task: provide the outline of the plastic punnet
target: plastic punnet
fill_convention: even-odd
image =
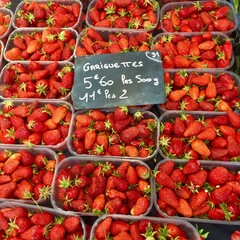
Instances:
[[[19,207],[26,209],[27,211],[35,213],[40,212],[47,212],[57,218],[60,217],[76,216],[76,214],[67,213],[69,214],[60,213],[54,209],[49,207],[41,206],[41,207],[28,204],[13,202],[9,201],[11,202],[4,202],[0,203],[0,208],[1,210],[6,208],[7,210],[8,208],[10,209],[14,208]],[[83,233],[82,239],[85,240],[87,240],[87,235],[86,226],[84,220],[80,217],[82,216],[77,216],[80,220],[80,226],[82,227]]]
[[[25,34],[40,33],[40,34],[47,28],[20,28],[16,29],[9,35],[8,40],[5,47],[4,52],[4,57],[7,62],[24,61],[31,61],[29,60],[24,60],[18,59],[20,60],[14,60],[8,59],[5,55],[6,52],[14,47],[13,40],[14,35],[17,34]],[[71,28],[60,28],[60,30],[64,30],[72,32],[73,36],[74,39],[77,40],[78,35],[77,31]],[[73,60],[73,55],[75,47],[75,45],[73,51],[73,52],[70,58],[63,61],[57,61],[60,62],[64,62]],[[51,60],[46,60],[49,61]],[[50,27],[49,29],[51,29]]]
[[[13,146],[7,145],[2,147],[0,147],[0,153],[4,152],[5,151],[14,153],[18,153],[21,150],[26,150],[31,153],[34,157],[38,155],[39,154],[43,154],[46,158],[48,160],[54,160],[56,161],[56,165],[54,171],[55,171],[57,165],[58,159],[57,154],[52,150],[48,148],[41,148],[35,147],[35,148],[30,150],[30,149],[25,146]],[[32,199],[25,199],[9,198],[0,198],[0,201],[11,201],[19,203],[34,204],[36,203],[41,205],[44,204],[48,203],[50,200],[50,194],[47,199],[41,199],[33,201]],[[36,168],[34,171],[43,170],[37,167]],[[33,187],[34,186],[36,185],[32,183]]]
[[[198,2],[194,1],[188,1],[182,2],[173,1],[175,2],[170,2],[161,7],[160,14],[160,20],[162,20],[162,19],[167,12],[176,9],[181,9],[179,8],[189,7]],[[224,0],[218,0],[214,2],[216,2],[218,7],[227,6],[229,7],[230,11],[227,16],[228,16],[228,19],[233,22],[235,26],[230,30],[222,32],[224,33],[229,36],[229,35],[237,29],[238,23],[236,13],[232,4]],[[160,21],[161,23],[161,29],[165,32],[167,32],[162,23],[162,21]],[[200,1],[200,4],[210,2],[208,1]],[[178,32],[176,29],[175,32]],[[204,30],[203,31],[204,33]]]
[[[148,29],[140,28],[136,29],[130,28],[116,28],[112,27],[110,28],[104,27],[100,27],[94,26],[89,16],[89,13],[92,8],[94,8],[94,6],[96,2],[96,0],[92,0],[89,4],[87,9],[86,18],[86,25],[87,23],[88,27],[91,27],[97,30],[102,30],[106,31],[107,30],[113,30],[125,32],[148,32],[152,31],[156,28],[159,21],[159,17],[160,13],[159,6],[157,8],[155,12],[156,18],[157,18],[156,22],[152,28]],[[153,2],[158,2],[154,0]]]
[[[199,69],[191,70],[187,69],[171,70],[166,69],[164,72],[165,73],[169,73],[170,75],[170,77],[172,80],[175,74],[180,72],[181,71],[185,71],[188,75],[192,73],[195,73],[200,75],[206,73],[212,74],[217,77],[221,75],[222,74],[227,74],[231,76],[235,83],[234,86],[238,87],[239,91],[240,91],[240,77],[235,73],[230,71],[220,71],[217,69],[206,69],[208,70],[203,69]],[[163,113],[167,111],[173,111],[164,107],[164,104],[158,104],[157,107],[160,113]],[[201,101],[212,101],[212,98],[211,100],[206,98],[202,99],[199,100]],[[170,83],[169,86],[172,87],[174,83],[174,81]],[[187,86],[191,87],[191,84],[187,85]],[[238,98],[240,98],[240,92],[239,93]],[[166,104],[168,100],[166,99],[165,105]],[[186,85],[182,88],[179,89],[184,89],[184,88]],[[205,90],[207,86],[204,86]],[[180,100],[179,103],[183,101],[181,100]],[[200,85],[199,88],[202,88]],[[198,110],[193,110],[196,111],[200,111]],[[202,111],[205,112],[209,112],[207,111]],[[235,110],[234,106],[233,109],[234,110]],[[218,111],[217,109],[214,111]],[[177,109],[180,110],[182,109]]]
[[[113,221],[124,221],[130,224],[144,220],[150,221],[150,222],[155,224],[159,224],[163,226],[167,224],[173,224],[182,229],[187,235],[187,239],[192,240],[200,240],[200,236],[196,228],[194,228],[192,224],[186,221],[178,219],[174,219],[154,217],[145,216],[141,217],[127,216],[127,217],[123,215],[114,215],[108,216],[110,215],[104,215],[96,220],[93,225],[91,229],[90,238],[90,240],[95,240],[96,238],[96,229],[97,227],[101,222],[102,221],[108,217],[111,217]]]
[[[146,119],[152,118],[156,120],[157,122],[157,126],[153,133],[153,139],[156,144],[154,150],[152,154],[145,158],[138,157],[134,157],[122,156],[120,157],[122,160],[130,159],[131,160],[135,159],[138,160],[147,161],[155,157],[158,151],[158,146],[157,142],[159,134],[159,123],[156,115],[153,113],[149,111],[144,111],[142,112],[145,120]],[[73,117],[71,126],[70,127],[70,136],[71,136],[67,143],[68,149],[71,154],[77,156],[81,156],[90,157],[90,159],[93,155],[92,154],[80,154],[75,151],[73,144],[73,133],[76,129],[76,118],[78,114],[84,114],[88,112],[89,111],[84,110],[80,110],[76,112],[75,112]],[[113,109],[105,109],[101,110],[106,114],[115,110]],[[103,156],[109,159],[112,159],[119,158],[119,157],[115,156]],[[134,109],[129,108],[129,112],[132,114],[133,114],[138,111]],[[94,155],[94,156],[98,156],[96,155]]]
[[[183,32],[178,33],[174,32],[175,33],[163,32],[165,33],[160,33],[155,36],[154,39],[151,49],[153,50],[157,50],[158,49],[154,49],[154,46],[162,37],[167,39],[169,40],[174,38],[174,35],[177,39],[179,36],[182,41],[182,37],[185,39],[189,39],[191,42],[192,37],[199,36],[203,35],[204,33],[199,32],[187,33],[181,33]],[[206,70],[208,69],[221,70],[223,71],[229,69],[233,66],[235,58],[233,53],[232,56],[230,60],[229,61],[229,65],[223,68],[218,67],[214,68],[209,68],[208,66],[204,66],[204,68],[194,68],[190,66],[186,69],[195,70]],[[216,39],[219,44],[220,47],[225,41],[229,40],[229,38],[225,33],[221,32],[211,32],[210,34],[212,35],[212,39]],[[175,70],[173,69],[179,70],[185,68],[183,67],[179,68],[175,67],[173,68],[164,68],[164,70]],[[174,57],[170,55],[168,53],[167,56]],[[198,56],[196,61],[193,62],[198,62]],[[213,59],[216,60],[216,59],[217,58]]]
[[[58,3],[64,6],[69,6],[76,3],[80,5],[80,11],[79,15],[75,24],[69,27],[77,30],[77,29],[80,24],[82,14],[83,6],[82,2],[79,0],[74,0],[70,1],[64,0],[53,0],[52,3]],[[19,28],[16,24],[16,20],[18,16],[19,11],[20,13],[24,4],[24,2],[20,2],[16,8],[13,18],[12,24],[15,29]],[[40,3],[47,3],[50,1],[46,0],[34,0],[35,2]]]
[[[205,219],[195,217],[191,217],[175,216],[171,216],[169,215],[165,212],[160,209],[157,203],[158,196],[157,195],[156,181],[154,177],[154,188],[153,192],[154,196],[154,205],[159,215],[165,218],[166,217],[169,219],[175,219],[184,220],[192,222],[206,223],[215,224],[234,225],[239,225],[240,221],[238,220],[234,221],[220,220],[216,220],[204,218]],[[210,161],[200,161],[201,167],[201,168],[206,170],[208,171],[218,166],[222,166],[226,168],[231,171],[234,171],[236,174],[240,169],[240,164],[236,162],[224,162],[218,161],[214,162]],[[177,167],[181,167],[185,165],[186,164],[188,160],[182,159],[163,159],[165,160],[161,161],[155,166],[154,171],[157,171],[159,167],[167,161],[173,161]]]
[[[90,211],[80,212],[78,212],[72,209],[73,210],[64,210],[63,205],[61,201],[58,196],[58,184],[56,183],[58,175],[62,170],[70,168],[79,164],[83,165],[83,166],[87,163],[93,163],[94,165],[98,163],[102,164],[107,163],[111,163],[116,167],[117,167],[122,164],[120,163],[126,162],[130,162],[130,165],[134,167],[139,166],[143,166],[147,168],[150,172],[150,169],[146,163],[138,160],[137,159],[133,161],[128,159],[124,160],[119,158],[111,159],[103,157],[90,156],[92,157],[90,158],[75,156],[71,156],[66,158],[58,164],[55,172],[52,186],[51,199],[51,203],[52,205],[57,211],[65,213],[70,213],[79,215],[84,216],[97,216],[97,215]],[[146,212],[139,216],[144,216],[149,214],[152,208],[153,204],[153,200],[151,192],[150,193],[150,205]],[[152,189],[152,182],[153,180],[151,176],[146,180],[148,181],[150,185],[150,189]],[[107,198],[107,193],[105,193],[105,194]]]
[[[47,104],[50,104],[56,107],[62,106],[66,106],[68,110],[71,114],[72,115],[74,110],[73,109],[72,105],[68,102],[59,100],[60,101],[54,102],[50,100],[41,100],[27,99],[23,101],[24,100],[18,99],[15,100],[9,99],[0,103],[0,110],[3,110],[4,106],[4,105],[8,100],[8,104],[18,107],[17,106],[24,104],[28,105],[28,106],[32,105],[33,107],[37,105],[37,108],[42,107],[43,107]],[[65,150],[67,146],[67,142],[70,137],[70,131],[68,131],[68,136],[61,142],[56,145],[47,145],[43,144],[35,145],[30,144],[29,149],[36,147],[43,149],[47,147],[48,148],[55,150]],[[27,141],[26,144],[22,143],[23,144],[8,144],[0,143],[0,147],[10,146],[11,147],[23,146],[28,145]],[[71,119],[69,123],[71,126],[72,116]]]
[[[0,35],[0,40],[4,41],[5,42],[11,31],[12,23],[13,15],[12,11],[6,8],[0,8],[0,13],[1,13],[5,16],[9,16],[10,20],[7,31],[1,36]]]
[[[28,67],[31,61],[13,61],[15,62],[10,62],[5,65],[2,69],[0,75],[0,99],[4,100],[7,99],[23,99],[21,100],[30,99],[28,98],[21,98],[14,96],[12,98],[8,98],[4,97],[4,90],[7,88],[11,87],[12,85],[4,83],[3,78],[4,73],[7,69],[13,65],[17,64],[21,64],[27,68],[28,69],[29,69]],[[43,98],[34,98],[32,99],[39,100],[47,99],[50,101],[60,101],[58,100],[65,101],[70,101],[71,93],[72,93],[72,89],[71,88],[67,95],[61,98],[44,98],[44,95]],[[66,66],[70,66],[73,70],[74,72],[74,65],[73,63],[68,61],[63,61],[65,62],[58,62],[58,66],[57,70],[59,70],[65,67]],[[50,64],[54,62],[51,61],[41,61],[37,62],[43,67],[43,69]],[[36,80],[35,84],[37,82]]]
[[[205,120],[212,119],[218,116],[227,116],[227,112],[213,112],[193,111],[166,111],[159,117],[160,128],[161,130],[161,125],[162,125],[166,122],[171,121],[175,121],[176,118],[179,117],[184,120],[184,117],[188,115],[193,116],[195,120],[194,121],[198,120],[200,122]],[[191,142],[196,139],[198,139],[197,136],[179,137],[173,134],[168,137],[169,136],[165,136],[162,132],[159,135],[159,153],[162,157],[166,159],[169,158],[175,158],[188,159],[191,157],[184,155],[190,153],[186,150],[190,150],[187,148],[185,148],[186,151],[179,157],[170,153],[168,150],[168,140],[169,138],[169,142],[173,136],[179,139],[186,145],[192,149],[190,146],[191,146]],[[199,152],[199,160],[208,161],[216,161],[220,158],[218,156],[215,160],[210,153],[209,157],[203,156]],[[215,131],[220,133],[221,134],[220,126],[222,126],[225,124],[217,124],[214,128]],[[239,156],[235,156],[233,157],[228,154],[224,157],[228,157],[233,161],[238,161]],[[213,140],[209,140],[205,141],[205,143],[208,147],[211,153],[211,142],[215,139],[215,138]],[[230,124],[230,120],[228,124],[231,127],[233,131],[237,131],[240,130],[236,127],[234,127]],[[226,140],[228,135],[222,134],[221,136]],[[222,161],[226,161],[228,160],[223,160],[223,156],[221,157]],[[161,143],[161,139],[163,143],[161,147]],[[166,150],[167,154],[163,152]],[[221,149],[224,147],[218,147]]]
[[[146,32],[137,32],[133,31],[129,32],[125,32],[120,29],[120,31],[113,28],[108,30],[98,29],[96,30],[99,35],[101,36],[104,41],[104,45],[102,45],[100,49],[96,48],[96,50],[94,50],[94,53],[88,53],[86,50],[87,54],[85,55],[101,54],[108,53],[112,53],[109,51],[109,47],[112,42],[109,39],[109,35],[114,34],[112,35],[118,36],[119,34],[119,36],[123,35],[124,36],[123,38],[127,37],[129,39],[131,36],[136,37],[141,34],[143,35],[148,34],[148,41],[141,42],[139,41],[137,47],[133,46],[129,46],[126,50],[126,51],[133,52],[138,51],[139,48],[146,45],[150,49],[152,42],[154,38],[153,37],[150,33]],[[83,29],[79,34],[77,39],[76,46],[74,54],[75,57],[78,57],[77,50],[78,46],[82,48],[84,48],[82,41],[87,35],[87,33],[88,29]],[[96,39],[92,39],[94,44],[95,42],[97,46],[99,43]],[[108,50],[105,52],[100,52],[99,54],[99,50],[102,50]],[[121,53],[125,51],[125,49],[121,49]],[[89,29],[93,29],[95,28],[91,28]]]

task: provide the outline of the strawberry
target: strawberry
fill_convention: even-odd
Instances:
[[[163,186],[173,189],[175,188],[175,184],[174,182],[169,175],[165,172],[160,170],[161,171],[156,172],[156,176],[155,178],[157,183]]]
[[[10,181],[12,182],[10,182],[3,184],[0,185],[0,191],[1,189],[0,196],[2,198],[10,198],[17,187],[17,186],[16,182]]]
[[[188,181],[195,186],[197,186],[202,187],[206,181],[208,176],[208,174],[206,170],[199,170],[198,172],[190,174],[188,178]]]
[[[106,203],[105,196],[104,194],[101,194],[99,195],[95,198],[94,198],[92,206],[92,209],[93,213],[97,213],[99,211],[103,211],[104,208]]]
[[[105,210],[107,214],[117,214],[120,210],[122,206],[122,200],[119,198],[115,198],[110,200],[106,203],[105,208]]]
[[[26,139],[30,136],[31,132],[30,131],[26,125],[23,125],[21,126],[17,129],[15,130],[14,134],[14,138],[19,139]]]
[[[178,208],[179,206],[179,201],[176,195],[173,190],[169,189],[171,188],[164,187],[159,189],[159,199],[160,199],[169,205],[175,208]]]
[[[186,164],[184,165],[183,169],[183,173],[186,174],[192,174],[198,172],[200,169],[200,162],[196,160],[190,160],[192,159],[188,160]]]
[[[130,224],[122,220],[114,220],[112,223],[111,227],[111,231],[110,229],[112,235],[114,236],[118,235],[121,231],[126,231],[127,233],[130,229],[131,224],[130,226]]]
[[[30,237],[35,236],[35,239],[41,239],[43,237],[44,233],[44,227],[43,227],[39,225],[34,225],[22,233],[20,234],[22,235],[20,235],[22,239],[26,240],[32,238]]]
[[[232,192],[232,186],[228,185],[224,185],[220,187],[215,189],[211,192],[211,201],[215,204],[219,204],[226,201]]]
[[[198,139],[196,140],[194,140],[191,144],[191,146],[193,149],[194,150],[200,154],[204,157],[208,157],[211,153],[208,147],[202,140]]]
[[[240,231],[236,230],[235,231],[231,233],[231,240],[236,240],[240,239]]]
[[[192,121],[194,122],[190,122],[190,123],[185,130],[183,134],[184,137],[188,137],[196,135],[200,133],[202,128],[202,126],[201,122],[197,121]]]
[[[8,220],[4,217],[2,213],[0,211],[0,225],[2,230],[6,231],[7,230],[9,226],[8,225]]]
[[[227,114],[229,121],[233,127],[238,128],[240,128],[240,115],[233,111],[229,110],[228,112],[227,110]]]
[[[185,217],[191,217],[192,215],[192,209],[187,200],[180,198],[179,201],[179,205],[176,209],[178,212],[179,213]]]
[[[128,115],[128,108],[125,106],[121,106],[117,108],[116,108],[113,113],[114,119],[114,121],[118,121],[127,119]]]
[[[229,172],[225,167],[221,166],[218,166],[214,168],[209,172],[209,178],[210,184],[214,185],[214,186],[218,185],[222,185],[226,183],[228,179],[229,173]]]
[[[138,216],[146,212],[150,205],[150,202],[148,197],[146,196],[145,196],[138,198],[138,199],[134,206],[132,207],[130,211],[131,215],[136,216]]]
[[[95,231],[96,237],[100,239],[103,238],[103,239],[107,236],[110,231],[112,222],[112,218],[111,217],[107,217],[99,223]]]
[[[95,141],[97,137],[97,135],[95,131],[93,130],[88,130],[85,134],[84,143],[85,149],[88,150],[93,146],[93,144]]]
[[[31,222],[35,225],[45,226],[49,224],[53,221],[53,217],[50,213],[46,212],[37,212],[33,214],[31,218]]]
[[[27,105],[21,104],[23,105],[20,105],[16,107],[15,107],[11,110],[14,115],[18,116],[23,118],[28,116],[29,114],[29,109]]]
[[[18,47],[14,47],[10,49],[5,52],[5,57],[10,60],[13,61],[20,60],[22,51]]]
[[[124,130],[120,133],[120,137],[121,141],[127,144],[131,143],[133,139],[137,137],[139,133],[139,131],[137,127],[135,126],[131,127],[130,127]]]
[[[234,137],[230,135],[231,136],[227,136],[227,146],[226,146],[229,152],[229,155],[232,157],[236,157],[240,155],[240,148],[239,144],[235,139]]]
[[[58,240],[56,239],[62,240],[64,239],[66,231],[63,225],[59,224],[55,225],[50,229],[49,235],[49,239],[52,240]]]
[[[179,137],[183,137],[183,135],[186,129],[186,127],[183,122],[179,117],[176,117],[175,121],[174,122],[174,126],[173,131],[175,135]]]
[[[49,130],[43,133],[42,137],[43,141],[46,145],[55,145],[59,143],[60,143],[61,139],[61,135],[59,131],[60,130],[55,129],[53,130]]]

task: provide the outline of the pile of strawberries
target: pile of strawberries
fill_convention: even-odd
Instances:
[[[5,8],[3,7],[7,8],[11,6],[11,0],[1,0],[0,5],[1,8]]]
[[[30,98],[53,99],[57,99],[66,98],[70,93],[72,89],[74,78],[74,68],[72,64],[68,63],[62,64],[56,61],[49,63],[45,64],[33,61],[28,64],[18,63],[9,63],[4,69],[2,76],[2,80],[3,84],[0,87],[1,91],[1,95],[5,98]]]
[[[225,4],[218,3],[213,1],[207,1],[203,2],[196,2],[185,4],[181,6],[179,5],[170,10],[162,11],[161,22],[163,30],[169,32],[210,32],[214,31],[219,32],[227,32],[235,27],[235,24],[231,18],[231,10],[229,5]]]
[[[88,25],[93,26],[100,28],[110,28],[131,29],[135,30],[140,29],[150,30],[155,28],[157,24],[158,16],[158,2],[154,0],[147,0],[149,1],[141,0],[112,0],[108,1],[100,0],[96,0],[90,4],[87,13],[87,17]]]
[[[13,151],[12,149],[0,150],[0,163],[1,167],[0,186],[0,199],[17,199],[41,202],[50,198],[51,190],[51,186],[55,169],[56,164],[56,160],[53,153],[50,152],[50,154],[43,151],[37,150],[29,151],[31,150],[21,149]]]
[[[81,218],[73,215],[61,215],[55,211],[49,208],[45,208],[37,209],[37,207],[26,205],[15,204],[14,206],[10,205],[3,204],[0,208],[0,217],[1,227],[0,234],[8,239],[20,239],[24,240],[35,239],[63,240],[82,239],[85,233],[84,230],[84,224]]]
[[[61,147],[62,144],[66,139],[68,135],[69,131],[70,124],[72,116],[72,111],[69,106],[63,103],[55,103],[32,101],[24,103],[20,101],[5,100],[1,106],[0,121],[0,140],[1,144],[24,144],[30,147],[34,145],[43,145],[52,147],[56,149],[56,146]]]
[[[54,187],[52,195],[52,203],[60,209],[67,211],[72,210],[79,213],[88,213],[100,215],[105,214],[121,214],[137,216],[146,214],[149,210],[151,205],[151,184],[150,182],[151,172],[148,166],[139,162],[132,163],[129,161],[89,161],[84,161],[80,158],[72,157],[71,159],[67,158],[59,164],[54,181]]]
[[[194,233],[189,231],[189,229],[183,227],[176,223],[165,222],[160,220],[156,218],[146,218],[139,220],[129,218],[128,221],[121,218],[120,219],[108,216],[109,217],[101,218],[98,223],[92,231],[91,235],[94,239],[99,240],[106,239],[107,237],[111,237],[114,239],[132,239],[137,240],[152,239],[150,240],[159,239],[167,239],[166,237],[173,239],[191,239],[187,237],[194,237]]]
[[[69,60],[72,58],[76,43],[77,33],[72,29],[62,29],[55,27],[56,28],[45,28],[42,30],[26,30],[23,33],[21,29],[15,30],[10,36],[11,40],[6,47],[5,51],[5,55],[6,60],[15,61],[19,60],[30,61],[64,61]]]
[[[161,131],[159,139],[159,147],[162,155],[166,158],[196,159],[226,161],[239,161],[240,151],[240,114],[229,109],[226,114],[216,115],[192,114],[174,114],[172,115],[167,113],[162,115],[162,122],[160,127]]]
[[[214,220],[229,221],[236,221],[240,215],[240,204],[239,200],[240,190],[240,178],[238,165],[233,166],[222,164],[211,165],[206,163],[202,163],[196,160],[180,161],[175,162],[170,160],[165,160],[156,167],[155,177],[156,195],[157,197],[155,202],[160,214],[171,216],[177,216],[189,218],[202,218]]]
[[[233,55],[232,50],[232,45],[230,41],[222,36],[209,32],[204,33],[200,33],[193,36],[190,32],[186,35],[182,35],[175,33],[170,34],[170,33],[159,34],[157,38],[156,36],[154,42],[152,49],[157,50],[161,52],[163,68],[167,69],[172,68],[183,68],[181,69],[190,68],[227,68],[231,63]]]
[[[188,72],[185,70],[180,70],[173,73],[169,72],[164,72],[164,79],[166,95],[166,102],[160,105],[162,110],[170,110],[193,111],[220,111],[237,110],[240,106],[240,102],[237,76],[232,74],[231,72],[226,72],[215,74],[208,72]]]
[[[11,15],[7,13],[4,13],[4,11],[0,11],[0,37],[1,37],[9,30],[11,21],[12,19],[11,20]]]
[[[138,33],[137,34],[113,32],[104,37],[106,33],[98,31],[92,28],[88,28],[82,31],[80,35],[79,40],[77,43],[75,54],[77,56],[81,56],[99,54],[118,53],[125,52],[148,51],[151,49],[151,45],[153,41],[153,38],[151,34],[146,32]]]
[[[145,112],[137,111],[132,114],[126,106],[120,106],[113,111],[107,112],[97,109],[91,110],[87,112],[76,112],[73,123],[73,128],[71,134],[72,138],[69,142],[70,147],[75,153],[80,154],[115,156],[121,156],[147,158],[154,155],[154,153],[157,147],[157,137],[158,122],[154,114],[148,114],[151,112]]]
[[[23,2],[20,6],[16,11],[14,19],[14,23],[16,27],[22,28],[31,27],[50,27],[54,26],[55,27],[66,28],[73,27],[80,20],[81,8],[80,2],[75,0],[73,3],[69,4],[66,1],[62,3],[57,1],[49,2],[39,1]]]

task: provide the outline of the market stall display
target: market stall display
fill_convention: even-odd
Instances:
[[[1,62],[0,89],[0,239],[30,239],[29,233],[37,239],[82,240],[126,239],[133,240],[151,239],[224,240],[236,240],[240,232],[239,223],[240,118],[239,105],[239,57],[237,51],[239,39],[238,4],[221,0],[186,1],[158,0],[115,0],[69,1],[63,0],[5,1],[0,2],[0,30]]]

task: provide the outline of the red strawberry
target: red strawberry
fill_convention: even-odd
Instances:
[[[121,106],[119,107],[114,110],[114,121],[118,121],[127,119],[128,117],[128,108],[125,106]]]
[[[55,129],[53,130],[49,130],[45,132],[44,132],[42,137],[43,141],[46,145],[56,145],[60,143],[61,141],[61,135],[59,131],[60,130]]]
[[[111,229],[111,233],[114,237],[115,236],[121,232],[121,231],[125,231],[128,232],[130,228],[131,224],[127,223],[126,221],[120,220],[115,220],[112,222]]]
[[[28,116],[30,112],[29,113],[29,109],[28,106],[23,104],[24,105],[20,105],[12,109],[12,113],[15,115],[23,118]]]
[[[156,174],[156,177],[155,178],[157,183],[163,186],[173,189],[175,188],[175,184],[174,182],[169,175],[165,172],[160,170],[160,172],[159,170]]]
[[[158,169],[159,171],[163,171],[165,172],[170,176],[172,172],[174,169],[175,165],[174,161],[169,160],[167,161],[166,161],[160,164]]]
[[[110,231],[112,222],[112,218],[111,217],[107,217],[99,223],[96,228],[95,233],[97,238],[102,239],[100,238],[105,239]]]
[[[52,223],[53,219],[53,217],[50,213],[46,212],[37,212],[33,214],[31,218],[31,222],[35,225],[45,226],[51,223]]]
[[[173,190],[169,188],[164,187],[159,189],[159,199],[160,199],[169,205],[175,208],[178,208],[179,206],[179,202],[177,197]]]
[[[92,130],[89,130],[85,133],[84,144],[86,150],[92,149],[91,148],[97,137],[97,135],[96,131]]]
[[[26,125],[23,125],[21,126],[17,129],[15,130],[14,134],[14,138],[19,139],[26,139],[30,136],[31,132]]]
[[[143,240],[144,238],[141,234],[139,230],[139,223],[137,222],[133,222],[130,227],[130,234],[133,239],[134,240]]]
[[[0,198],[11,198],[13,193],[17,187],[17,186],[16,182],[10,181],[12,182],[10,182],[3,184],[0,185]]]
[[[229,135],[228,137],[227,135],[227,148],[229,152],[229,155],[232,157],[236,157],[240,155],[240,146],[239,144],[233,136]]]
[[[192,217],[193,211],[192,213],[192,209],[187,200],[180,198],[179,201],[179,205],[176,209],[178,212],[179,213],[185,217]]]
[[[201,208],[206,202],[208,198],[209,197],[207,192],[204,190],[200,190],[198,193],[192,194],[189,200],[189,203],[193,211],[195,211]]]
[[[31,239],[33,235],[35,238],[36,239],[41,239],[43,237],[44,233],[44,227],[43,227],[39,225],[34,225],[22,233],[20,234],[22,235],[20,235],[22,239],[27,240]]]
[[[219,204],[224,202],[227,201],[228,197],[229,197],[233,190],[232,186],[228,185],[223,185],[218,188],[214,189],[211,193],[211,201],[215,204]]]
[[[63,224],[66,231],[69,233],[75,232],[77,230],[81,223],[79,218],[76,216],[67,216],[64,220]]]
[[[177,238],[175,237],[181,236],[186,237],[186,232],[182,231],[184,230],[182,229],[178,226],[177,226],[174,224],[169,223],[169,225],[168,223],[166,227],[168,231],[168,232],[172,238]]]
[[[186,128],[185,124],[183,122],[180,117],[176,117],[174,123],[174,128],[173,130],[175,135],[179,137],[183,137],[184,132]]]
[[[150,205],[150,202],[148,197],[146,196],[145,196],[138,198],[138,200],[137,201],[130,211],[131,215],[136,216],[138,216],[146,212],[148,209]]]
[[[209,156],[211,153],[208,147],[202,140],[198,139],[197,139],[195,140],[191,143],[191,146],[193,150],[194,150],[204,157],[204,158],[209,157]]]
[[[233,127],[238,128],[240,128],[240,114],[237,113],[233,111],[229,110],[227,113],[227,114],[229,121]]]
[[[65,239],[65,235],[66,231],[63,225],[61,224],[56,224],[58,225],[54,225],[50,230],[49,235],[49,239],[52,240],[61,240]]]
[[[17,47],[14,47],[10,49],[5,52],[5,57],[8,59],[13,61],[20,60],[22,52],[22,50]]]
[[[131,143],[133,139],[137,137],[139,133],[139,131],[138,127],[134,126],[130,127],[124,130],[120,133],[120,137],[121,141],[125,143],[125,144],[129,144]]]
[[[215,168],[211,169],[209,173],[209,178],[208,176],[210,184],[212,184],[214,186],[218,185],[222,185],[226,183],[228,179],[229,175],[229,173],[228,169],[222,166],[216,166]]]
[[[201,166],[200,167],[200,162],[196,160],[190,160],[192,159],[188,160],[184,167],[183,166],[183,170],[182,170],[184,174],[190,174],[195,173],[199,171]]]
[[[115,198],[110,200],[106,203],[105,210],[107,214],[115,214],[119,213],[120,209],[121,209],[122,205],[123,204],[121,199],[119,198]]]
[[[0,226],[2,230],[6,231],[8,229],[9,225],[8,224],[8,220],[4,217],[2,213],[0,211]]]
[[[208,174],[206,170],[201,170],[195,173],[190,174],[188,178],[188,181],[194,185],[195,186],[197,186],[202,187],[206,181],[207,180]]]
[[[28,213],[27,209],[26,209],[22,207],[14,207],[12,208],[3,208],[1,212],[2,212],[5,218],[10,219],[22,218],[26,218],[28,217]]]

